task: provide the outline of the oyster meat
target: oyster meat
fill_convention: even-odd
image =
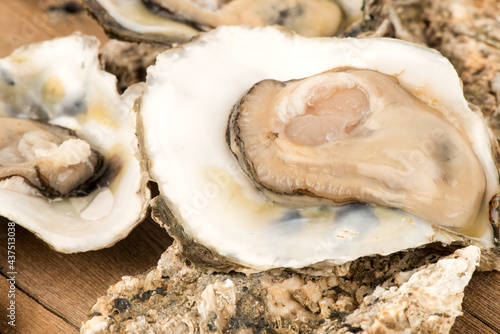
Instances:
[[[341,8],[333,1],[327,0],[249,0],[209,1],[175,0],[149,0],[154,4],[171,12],[184,20],[211,27],[217,27],[223,25],[245,25],[256,26],[279,25],[305,36],[331,36],[335,34],[339,27],[342,20]]]
[[[486,182],[482,164],[474,153],[470,140],[464,134],[461,127],[454,127],[451,121],[459,122],[450,110],[440,111],[421,101],[402,87],[396,79],[374,71],[360,70],[330,71],[301,80],[293,80],[286,83],[270,80],[259,81],[235,106],[228,127],[230,145],[242,168],[260,190],[269,198],[284,205],[306,205],[310,198],[313,205],[335,203],[361,202],[402,209],[435,224],[462,230],[469,228],[477,219],[484,219],[479,213],[486,214],[488,202],[484,200]],[[433,206],[438,200],[440,205]]]
[[[306,267],[323,268],[348,262],[367,255],[384,255],[434,242],[474,244],[483,249],[494,249],[496,226],[489,221],[489,202],[498,192],[498,174],[493,157],[497,144],[479,112],[472,110],[463,96],[460,81],[451,64],[436,51],[393,39],[309,39],[274,28],[222,27],[204,34],[185,46],[164,52],[149,70],[146,87],[137,106],[138,134],[144,166],[159,186],[160,194],[154,201],[153,214],[181,244],[183,255],[200,266],[217,270],[259,271],[279,267],[299,268]]]
[[[104,157],[96,151],[90,148],[88,143],[80,139],[70,130],[57,126],[28,119],[0,117],[0,179],[4,182],[8,179],[11,185],[17,183],[10,178],[22,178],[18,185],[25,185],[29,193],[50,198],[83,195],[87,194],[86,188],[102,174],[104,162]]]
[[[99,41],[95,38],[76,34],[71,36],[22,47],[16,50],[9,56],[0,60],[0,118],[1,122],[0,151],[0,214],[32,231],[55,249],[62,252],[76,252],[108,247],[125,237],[145,216],[150,195],[146,180],[141,174],[139,162],[134,154],[135,133],[133,117],[130,111],[133,102],[141,91],[141,86],[133,86],[121,96],[116,92],[116,79],[110,74],[100,70],[97,57]]]

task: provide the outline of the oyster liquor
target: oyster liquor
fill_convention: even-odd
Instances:
[[[9,272],[7,272],[8,277],[7,280],[9,283],[8,296],[9,302],[7,308],[7,312],[8,324],[15,327],[16,315],[16,286],[15,286],[17,274],[15,264],[16,259],[15,246],[15,222],[8,222],[8,229],[7,233],[8,237],[7,244],[7,259]]]

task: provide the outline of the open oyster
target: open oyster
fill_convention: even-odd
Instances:
[[[145,215],[150,196],[132,145],[135,140],[135,132],[132,117],[129,111],[133,101],[141,92],[141,86],[134,86],[121,97],[116,91],[116,81],[113,76],[99,69],[97,55],[99,43],[96,38],[76,35],[27,46],[18,49],[9,56],[0,60],[0,214],[31,230],[58,251],[67,252],[85,251],[110,246],[127,235],[130,231]]]
[[[199,33],[223,25],[245,25],[256,26],[279,25],[305,36],[332,36],[358,20],[361,15],[362,1],[328,0],[294,0],[278,1],[261,0],[257,1],[241,0],[209,1],[175,0],[128,0],[124,1],[108,0],[84,0],[90,11],[110,34],[127,40],[153,42],[167,44],[186,42]]]
[[[402,209],[430,222],[463,231],[475,223],[476,218],[483,220],[487,211],[488,201],[484,201],[486,182],[483,167],[462,128],[453,126],[452,121],[460,122],[450,111],[430,106],[403,88],[396,79],[375,71],[342,69],[322,73],[305,79],[286,82],[267,80],[257,83],[236,105],[229,121],[228,132],[230,145],[242,168],[257,187],[271,199],[286,206],[298,206],[358,202]],[[440,205],[431,205],[439,201]]]
[[[146,88],[137,106],[139,142],[145,166],[154,180],[158,182],[161,196],[155,199],[154,215],[182,245],[183,255],[201,266],[223,270],[255,271],[278,267],[294,267],[338,265],[366,255],[387,254],[433,242],[475,244],[484,249],[494,248],[496,228],[489,221],[489,202],[498,192],[498,174],[493,157],[495,143],[480,114],[471,110],[463,96],[459,79],[451,64],[437,52],[401,41],[388,39],[308,39],[272,28],[223,27],[202,35],[193,42],[161,54],[155,66],[149,69]],[[334,111],[324,107],[331,103]]]

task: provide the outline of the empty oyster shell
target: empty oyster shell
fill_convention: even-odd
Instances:
[[[463,96],[460,81],[451,64],[436,51],[397,40],[385,39],[309,39],[272,28],[221,27],[180,48],[170,50],[160,55],[156,65],[149,69],[146,87],[138,105],[138,134],[145,167],[153,179],[158,182],[161,196],[155,198],[153,214],[182,245],[184,255],[201,266],[223,270],[255,271],[278,267],[294,267],[338,265],[374,253],[383,255],[433,242],[476,244],[485,249],[494,247],[494,230],[489,220],[489,201],[498,191],[498,174],[492,155],[495,142],[481,115],[471,110]],[[283,138],[268,124],[286,123],[287,116],[269,104],[262,116],[265,120],[242,118],[239,125],[252,127],[243,135],[234,125],[234,112],[226,134],[229,115],[234,106],[236,111],[246,109],[246,103],[256,103],[252,87],[262,80],[288,82],[334,70],[331,74],[346,76],[384,76],[371,86],[358,82],[349,88],[357,87],[366,95],[371,115],[379,108],[399,106],[397,117],[390,113],[374,119],[363,114],[360,122],[372,132],[388,137],[385,148],[355,138],[351,149],[370,153],[371,160],[356,152],[340,161],[333,160],[335,169],[356,172],[388,167],[394,174],[394,180],[408,179],[417,190],[439,180],[440,172],[433,170],[443,165],[443,150],[449,152],[452,159],[472,159],[469,163],[479,175],[471,176],[470,193],[474,194],[470,202],[465,193],[457,198],[469,211],[443,212],[448,190],[444,191],[444,198],[431,198],[426,202],[387,183],[368,197],[346,196],[352,204],[334,205],[328,196],[310,190],[297,192],[258,183],[242,169],[259,170],[242,152],[252,151],[264,154],[265,146]],[[283,149],[263,159],[267,164],[278,158],[291,166],[300,157],[314,179],[314,168],[329,160],[320,154],[312,156],[308,152],[314,146],[287,142]],[[434,128],[444,131],[450,145],[467,145],[463,157],[450,147],[426,151],[412,140],[428,140]],[[426,156],[426,152],[440,152],[428,156],[424,163],[435,167],[423,168],[411,159],[414,153]],[[269,178],[273,181],[288,177],[289,165],[284,171],[280,164]],[[236,136],[245,136],[257,146],[243,149]],[[408,128],[420,123],[420,117],[429,118],[421,127],[428,129],[422,133]],[[359,190],[371,189],[366,180],[353,177],[352,182],[359,182]],[[409,197],[408,206],[394,203],[394,196]],[[291,177],[279,187],[292,186],[299,178]],[[226,135],[239,161],[239,165],[226,143]],[[335,141],[315,144],[320,151]],[[393,90],[401,92],[397,97],[384,96]],[[388,80],[396,84],[396,88],[384,88]],[[392,127],[394,132],[382,132],[384,126]],[[452,167],[441,169],[445,174],[454,171]],[[280,93],[269,93],[280,101]],[[321,189],[323,180],[317,178]],[[296,105],[299,111],[303,101]],[[286,198],[278,198],[284,192]]]
[[[58,251],[65,252],[85,251],[110,246],[127,235],[134,226],[145,216],[150,194],[146,186],[147,180],[141,176],[139,161],[134,156],[135,129],[130,109],[134,100],[141,93],[141,86],[132,87],[121,97],[116,90],[116,79],[111,75],[99,69],[97,54],[99,42],[96,38],[76,35],[21,47],[9,56],[0,60],[0,110],[2,135],[0,139],[0,214],[31,230]]]
[[[110,0],[85,0],[86,6],[108,33],[126,40],[152,42],[165,44],[184,43],[201,32],[223,25],[247,25],[254,26],[279,25],[306,36],[333,36],[361,18],[363,1],[327,0],[297,0],[275,1],[263,0],[255,1],[243,0],[209,1],[175,0],[128,0],[124,1]]]

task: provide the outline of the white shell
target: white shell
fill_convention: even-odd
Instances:
[[[309,39],[272,28],[223,27],[205,34],[193,42],[161,54],[155,66],[149,69],[147,83],[142,97],[140,115],[142,119],[144,142],[151,175],[159,185],[160,193],[188,237],[212,251],[246,267],[258,270],[280,267],[305,267],[324,261],[337,265],[371,254],[387,254],[437,241],[448,243],[465,237],[441,229],[403,211],[359,205],[301,210],[302,218],[294,220],[289,209],[268,203],[255,189],[240,169],[227,147],[225,134],[228,116],[233,106],[251,86],[263,79],[289,80],[306,77],[338,67],[350,67],[374,70],[397,78],[404,87],[426,101],[448,106],[464,127],[484,168],[488,184],[485,200],[489,200],[498,189],[498,176],[491,154],[490,133],[480,116],[470,110],[462,92],[460,81],[450,62],[435,51],[397,40],[385,39]],[[492,229],[487,220],[482,222],[486,231],[482,238],[474,241],[484,248],[493,247]]]
[[[47,117],[52,123],[72,129],[108,160],[114,156],[121,160],[121,168],[109,186],[97,189],[85,197],[49,200],[40,196],[32,196],[11,189],[11,179],[0,183],[0,214],[32,231],[58,251],[69,252],[86,251],[110,246],[126,236],[145,216],[150,193],[146,186],[147,180],[141,175],[139,163],[134,154],[135,134],[134,122],[130,110],[134,100],[141,92],[141,86],[133,87],[121,97],[116,90],[116,78],[100,69],[97,56],[99,43],[96,38],[77,34],[70,36],[19,48],[9,56],[0,60],[0,115],[15,117]]]

